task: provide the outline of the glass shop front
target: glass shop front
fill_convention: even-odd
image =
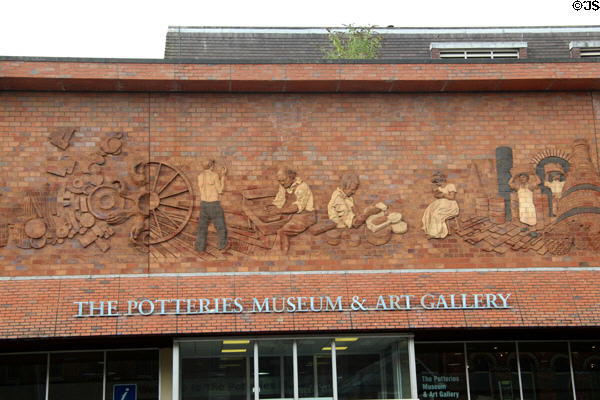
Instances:
[[[404,337],[338,337],[334,338],[311,338],[251,340],[185,341],[180,343],[181,400],[199,400],[218,399],[225,400],[278,399],[412,399],[410,370],[409,339]]]
[[[415,344],[418,392],[420,399],[520,400],[589,400],[600,399],[600,342],[562,341],[558,342],[542,341],[524,341],[522,342],[481,342],[433,343],[419,342]]]
[[[414,341],[411,336],[376,336],[358,335],[329,337],[248,338],[188,339],[175,340],[172,349],[64,351],[37,353],[0,354],[0,399],[41,400],[196,400],[326,399],[363,400],[372,399],[475,400],[600,400],[600,342],[586,341],[512,341],[434,342]],[[160,361],[165,350],[173,357]]]
[[[115,399],[130,400],[128,393],[135,393],[135,400],[155,400],[159,398],[158,390],[159,384],[159,354],[157,349],[145,350],[91,351],[9,354],[0,355],[0,400],[76,400],[110,400]],[[127,393],[124,398],[121,393]]]

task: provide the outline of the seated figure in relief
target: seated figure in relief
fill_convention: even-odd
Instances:
[[[276,244],[282,254],[287,254],[290,244],[290,238],[303,232],[316,222],[313,194],[307,183],[297,176],[296,171],[289,167],[285,166],[278,169],[276,176],[279,185],[277,194],[271,205],[268,206],[266,211],[270,215],[277,217],[284,215],[290,216],[290,220],[277,231]]]
[[[434,185],[433,194],[436,199],[426,208],[422,220],[422,227],[424,231],[429,238],[445,238],[449,233],[446,221],[450,218],[458,216],[459,212],[459,206],[455,199],[456,195],[456,189],[455,184],[447,183],[445,175],[438,171],[433,174],[432,181]]]
[[[337,228],[356,228],[362,225],[370,215],[378,214],[381,211],[377,208],[372,206],[368,207],[361,213],[357,214],[355,207],[353,196],[357,190],[360,184],[359,178],[356,174],[348,173],[342,176],[339,187],[334,191],[328,204],[328,218],[335,223]]]

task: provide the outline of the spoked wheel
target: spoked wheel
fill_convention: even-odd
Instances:
[[[149,245],[164,242],[171,239],[181,232],[191,218],[194,198],[191,184],[182,172],[176,168],[164,162],[149,162],[144,165],[148,184],[145,191],[137,198],[137,207],[140,213],[148,218],[149,236],[145,239]]]

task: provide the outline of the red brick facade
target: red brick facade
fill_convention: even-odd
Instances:
[[[600,125],[600,63],[416,64],[279,64],[259,65],[0,61],[0,205],[7,242],[0,250],[0,276],[7,277],[71,276],[65,279],[1,280],[0,336],[4,338],[137,334],[209,334],[352,330],[408,330],[416,328],[489,327],[598,326],[597,252],[591,235],[582,246],[576,243],[565,253],[550,251],[550,244],[518,232],[468,232],[480,212],[478,198],[497,198],[498,148],[511,148],[513,166],[533,165],[545,157],[567,159],[575,139],[586,139],[593,168],[598,171],[597,131]],[[327,221],[327,204],[343,173],[355,171],[362,181],[354,199],[360,208],[383,201],[409,225],[407,234],[394,234],[388,243],[376,247],[362,238],[358,246],[328,244],[324,236],[305,232],[292,238],[289,254],[280,254],[261,246],[263,237],[248,239],[230,232],[235,249],[226,258],[198,255],[193,246],[200,201],[193,196],[192,216],[178,236],[145,252],[129,243],[133,219],[109,226],[113,233],[84,248],[78,239],[83,233],[64,238],[64,243],[24,245],[15,230],[32,216],[44,214],[35,207],[73,207],[73,200],[61,202],[56,195],[80,178],[104,177],[96,186],[118,182],[132,193],[135,163],[163,162],[177,169],[190,183],[195,194],[201,157],[211,157],[228,168],[226,191],[222,199],[229,226],[247,223],[240,206],[244,190],[278,187],[274,175],[281,164],[291,165],[312,190],[319,220]],[[243,313],[211,315],[166,315],[75,318],[78,301],[126,300],[276,296],[359,296],[370,302],[399,292],[420,297],[428,293],[512,293],[510,310],[464,310],[350,311],[323,313]],[[438,169],[456,186],[460,217],[448,222],[451,234],[443,239],[428,239],[421,228],[423,212],[432,201],[431,176]],[[538,215],[536,231],[551,238],[553,220],[546,197],[540,194],[534,200]],[[47,139],[58,127],[75,130],[68,149],[60,150]],[[119,133],[123,149],[93,162],[105,140]],[[77,159],[76,171],[60,176],[46,172],[53,167]],[[151,274],[147,276],[78,278],[74,275]],[[391,273],[342,273],[354,270],[387,270]],[[520,212],[512,196],[513,219]],[[431,269],[451,269],[459,271],[432,273]],[[209,242],[214,249],[215,235],[210,231]],[[293,273],[258,275],[245,272]],[[313,271],[309,274],[292,274],[296,271]]]
[[[600,289],[597,271],[574,270],[548,271],[397,273],[305,274],[177,277],[173,276],[35,280],[2,282],[0,293],[5,300],[2,318],[0,338],[32,338],[158,334],[175,335],[205,334],[212,335],[245,334],[340,331],[407,331],[424,329],[471,328],[597,327],[599,322],[597,293]],[[187,316],[187,302],[181,301],[181,315],[175,315],[175,302],[165,305],[165,315],[159,315],[159,304],[152,315],[144,316],[136,312],[128,316],[128,301],[166,299],[237,298],[241,299],[244,311],[227,313],[198,313],[198,307]],[[334,300],[342,295],[343,311],[299,312],[253,312],[252,298],[272,297],[329,296]],[[433,293],[437,298],[427,297],[424,301],[427,306],[438,301],[441,293],[450,307],[450,294],[456,294],[456,307],[460,302],[458,294],[482,294],[486,293],[510,294],[507,309],[442,309],[422,309],[421,297]],[[79,302],[89,302],[117,301],[116,312],[121,316],[77,318]],[[382,306],[375,310],[380,295],[388,302],[390,295],[411,295],[411,310],[383,310]],[[351,310],[354,295],[364,301],[365,310]],[[89,304],[83,304],[83,315],[89,315]],[[472,307],[474,302],[471,296],[465,305]]]

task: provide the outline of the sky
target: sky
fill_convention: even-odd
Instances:
[[[165,38],[168,26],[323,27],[334,27],[351,24],[357,26],[436,27],[582,26],[600,25],[600,0],[386,0],[277,0],[198,0],[194,1],[184,0],[101,0],[44,0],[6,0],[0,8],[0,56],[123,58],[163,58]]]

